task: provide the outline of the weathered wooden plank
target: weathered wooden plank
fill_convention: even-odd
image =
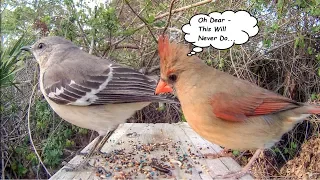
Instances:
[[[105,170],[112,173],[111,177],[102,176],[98,177],[95,169],[91,169],[78,172],[67,172],[60,170],[50,179],[96,179],[105,178],[109,179],[113,178],[122,177],[127,173],[127,178],[130,177],[134,179],[145,179],[149,176],[153,178],[160,179],[172,178],[179,179],[212,179],[218,175],[222,175],[232,171],[240,170],[240,166],[231,158],[227,157],[212,159],[202,158],[205,153],[216,153],[222,150],[219,146],[213,144],[203,139],[189,127],[187,123],[168,124],[166,123],[153,124],[133,123],[127,123],[119,126],[106,143],[101,150],[108,154],[104,157],[100,156],[93,158],[92,162],[95,161],[95,167],[101,167]],[[69,163],[76,163],[82,160],[81,156],[76,156]],[[241,179],[252,179],[251,175],[247,175]],[[82,151],[86,151],[90,147],[91,143]],[[158,160],[155,167],[152,160]],[[160,172],[162,171],[170,171],[170,173]],[[162,167],[167,164],[169,167]],[[163,165],[159,165],[161,162]]]
[[[79,172],[69,172],[65,171],[64,166],[49,179],[71,179],[75,177]],[[80,163],[83,159],[83,156],[77,155],[71,160],[67,163],[75,165]],[[97,138],[90,143],[89,144],[89,145],[84,148],[81,152],[84,153],[88,152],[89,150],[93,145],[96,140],[97,142]],[[89,174],[87,173],[89,172],[82,172],[85,177],[85,174]],[[91,173],[91,171],[89,171],[90,175]]]
[[[87,179],[93,179],[89,177],[94,177],[95,174],[93,170],[91,169],[80,171],[82,172],[68,171],[68,172],[63,169],[65,166],[62,168],[51,177],[50,179],[79,179],[81,178],[82,180]],[[114,140],[118,139],[124,134],[126,130],[132,126],[132,124],[120,124],[119,126],[112,135],[112,137]],[[82,159],[83,161],[83,156],[79,155],[77,155],[71,160],[67,163],[75,165],[81,163]],[[94,143],[99,138],[95,138],[92,142],[87,145],[81,152],[82,153],[87,153]],[[102,150],[109,143],[107,142],[103,147],[101,150],[101,151],[106,152]]]
[[[221,147],[208,141],[204,139],[200,136],[194,131],[191,128],[187,123],[179,123],[179,126],[183,129],[190,139],[193,144],[198,147],[198,151],[203,154],[210,153],[218,153],[223,150],[222,149]],[[211,159],[207,159],[206,165],[207,164],[209,164],[209,169],[213,170],[209,172],[213,172],[216,174],[212,177],[219,175],[223,175],[229,172],[233,172],[237,171],[241,169],[241,167],[236,161],[229,157],[220,157],[222,158]],[[239,179],[246,180],[244,179],[249,179],[252,177],[249,175],[247,175],[242,177]]]
[[[190,143],[192,144],[192,148],[201,156],[202,156],[207,153],[215,153],[220,152],[221,148],[215,150],[213,149],[207,149],[208,145],[203,141],[198,141],[203,139],[196,134],[194,134],[194,131],[188,126],[184,123],[180,123],[179,126],[182,132],[182,133],[177,134],[178,136],[183,137]],[[219,159],[205,159],[203,158],[198,160],[200,164],[196,164],[196,168],[201,170],[205,175],[209,175],[209,177],[203,177],[203,179],[213,178],[218,174],[224,174],[229,172],[227,168],[223,165]],[[214,167],[211,166],[213,163]]]

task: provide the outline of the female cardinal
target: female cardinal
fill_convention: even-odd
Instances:
[[[249,82],[212,68],[208,66],[196,56],[187,56],[189,50],[185,46],[175,43],[169,43],[168,37],[160,36],[158,43],[158,48],[160,59],[160,64],[161,78],[156,89],[156,94],[170,92],[174,89],[181,104],[184,115],[189,125],[200,135],[211,142],[230,149],[244,150],[253,149],[258,149],[247,165],[239,172],[230,174],[223,177],[228,177],[241,176],[248,172],[251,165],[259,155],[262,149],[269,148],[279,141],[283,134],[292,129],[294,125],[302,121],[311,114],[320,114],[320,106],[306,105],[287,98],[265,89],[259,87]]]

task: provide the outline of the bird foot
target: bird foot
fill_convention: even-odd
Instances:
[[[219,175],[214,178],[216,179],[238,179],[244,176],[249,173],[247,170],[242,169],[242,170],[234,172],[231,172],[225,175]]]
[[[68,172],[72,171],[78,171],[87,169],[92,168],[95,166],[96,160],[95,158],[89,155],[89,153],[87,153],[86,156],[80,158],[84,159],[79,163],[81,164],[77,164],[65,163],[64,166],[64,168],[62,168]],[[90,164],[90,161],[93,160],[93,165]]]
[[[232,157],[232,154],[222,153],[207,153],[202,155],[204,156],[204,157],[208,159],[214,159],[222,157]]]
[[[231,172],[225,175],[220,175],[215,177],[219,179],[224,179],[229,178],[236,179],[240,178],[249,173],[250,173],[250,169],[252,165],[263,151],[263,149],[258,149],[254,154],[245,167],[244,167],[239,171],[235,172]]]
[[[204,157],[210,159],[208,158],[213,159],[214,159],[222,157],[232,157],[232,153],[231,152],[230,154],[228,149],[224,149],[222,150],[218,153],[207,153],[203,154]]]
[[[94,150],[96,151],[91,154],[94,156],[101,156],[107,154],[106,152],[102,152],[101,150]],[[90,155],[89,154],[89,152],[77,152],[77,155],[86,156]]]
[[[77,155],[86,156],[90,153],[86,152],[82,152],[80,151],[75,154]]]

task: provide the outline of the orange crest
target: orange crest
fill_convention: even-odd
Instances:
[[[170,45],[168,37],[164,35],[160,35],[158,41],[158,50],[160,58],[160,64],[166,64],[166,59],[167,59],[169,55],[170,47],[169,47]]]

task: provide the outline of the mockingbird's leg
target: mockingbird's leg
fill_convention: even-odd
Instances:
[[[76,165],[68,163],[65,165],[69,167],[67,167],[63,168],[67,171],[75,171],[83,169],[90,164],[88,164],[88,163],[92,155],[94,154],[95,150],[100,143],[103,138],[104,137],[99,135],[97,140],[93,145],[93,146],[90,150],[83,158],[84,159],[80,164]]]
[[[97,155],[106,154],[103,152],[101,152],[101,150],[103,146],[107,141],[115,130],[116,129],[109,131],[108,131],[107,135],[102,137],[101,135],[102,139],[101,138],[100,143],[97,144],[95,149],[94,154]],[[79,155],[88,156],[89,152],[78,152],[77,155]]]
[[[85,154],[84,161],[82,162],[78,165],[73,165],[68,163],[67,166],[71,166],[66,168],[64,168],[68,171],[75,171],[83,169],[88,166],[90,166],[89,161],[93,155],[97,155],[106,154],[103,152],[101,152],[101,150],[106,141],[107,141],[115,130],[116,129],[109,131],[108,132],[106,136],[102,136],[100,135],[98,136],[98,140],[95,142],[93,146],[88,153],[82,153]]]
[[[113,133],[115,130],[114,128],[113,130],[109,131],[108,132],[106,136],[105,135],[101,141],[100,140],[99,147],[98,145],[95,151],[96,154],[99,155],[104,154],[106,153],[101,151],[101,150],[104,145]]]

